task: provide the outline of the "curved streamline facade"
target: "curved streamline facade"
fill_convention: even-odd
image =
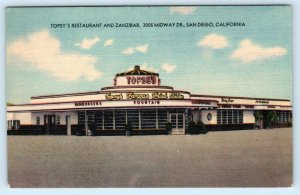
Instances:
[[[126,72],[116,74],[114,80],[114,86],[101,88],[101,91],[79,93],[38,96],[31,97],[31,103],[9,106],[7,108],[8,132],[23,132],[23,134],[64,134],[68,135],[79,134],[109,135],[116,134],[124,134],[124,128],[126,124],[130,123],[133,129],[136,134],[165,134],[167,122],[172,124],[172,134],[186,134],[190,122],[203,122],[209,130],[223,130],[253,128],[256,122],[253,114],[255,110],[259,110],[264,116],[270,111],[275,111],[277,114],[278,123],[284,125],[292,122],[292,108],[290,100],[281,99],[256,98],[202,95],[192,94],[186,91],[177,90],[170,86],[162,86],[158,73],[141,70],[139,66],[135,66],[133,70]]]

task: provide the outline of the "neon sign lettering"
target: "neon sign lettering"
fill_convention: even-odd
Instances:
[[[127,93],[126,96],[127,99],[150,99],[150,98],[149,94],[141,94],[131,93]]]
[[[221,102],[227,102],[225,103],[234,102],[234,100],[230,98],[221,98]]]
[[[107,100],[119,100],[123,99],[123,95],[121,94],[114,94],[114,95],[110,93],[108,94],[105,95],[105,96]]]
[[[157,78],[154,76],[128,76],[126,77],[127,81],[127,84],[152,84],[154,85],[158,83]]]
[[[78,102],[74,102],[74,105],[77,106],[97,106],[101,105],[101,101],[80,101]]]
[[[255,103],[260,103],[269,104],[269,100],[256,100]]]

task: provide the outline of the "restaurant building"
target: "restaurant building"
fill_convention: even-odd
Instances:
[[[171,134],[186,134],[191,122],[197,123],[202,122],[208,130],[254,129],[255,123],[254,111],[259,110],[265,115],[271,111],[276,111],[277,122],[283,126],[292,122],[292,108],[290,100],[284,99],[255,98],[203,95],[192,94],[187,91],[177,90],[170,86],[165,86],[161,85],[161,80],[158,73],[142,70],[136,65],[133,70],[126,72],[116,74],[113,82],[113,86],[103,88],[99,91],[41,96],[37,96],[31,97],[31,103],[7,106],[7,114],[8,134],[34,134],[95,135],[121,135],[125,133],[124,129],[126,124],[130,124],[133,130],[133,134],[165,134],[167,124],[170,123],[172,127]]]

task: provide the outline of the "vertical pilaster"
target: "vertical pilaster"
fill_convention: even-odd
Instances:
[[[139,129],[141,129],[141,109],[139,109]]]
[[[113,128],[115,131],[115,110],[113,108]]]
[[[156,107],[156,129],[158,129],[158,109]]]
[[[104,130],[104,121],[105,123],[104,116],[104,109],[102,112],[102,130]]]
[[[88,120],[87,111],[85,111],[85,134],[88,135]]]

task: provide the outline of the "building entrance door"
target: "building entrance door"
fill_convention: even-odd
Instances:
[[[170,114],[169,119],[169,120],[172,126],[172,134],[185,134],[185,118],[184,114],[178,113],[174,114]]]
[[[70,116],[66,116],[66,121],[67,135],[71,135],[71,117]]]
[[[50,134],[50,131],[55,129],[55,115],[44,115],[44,127],[46,131],[47,134]]]

